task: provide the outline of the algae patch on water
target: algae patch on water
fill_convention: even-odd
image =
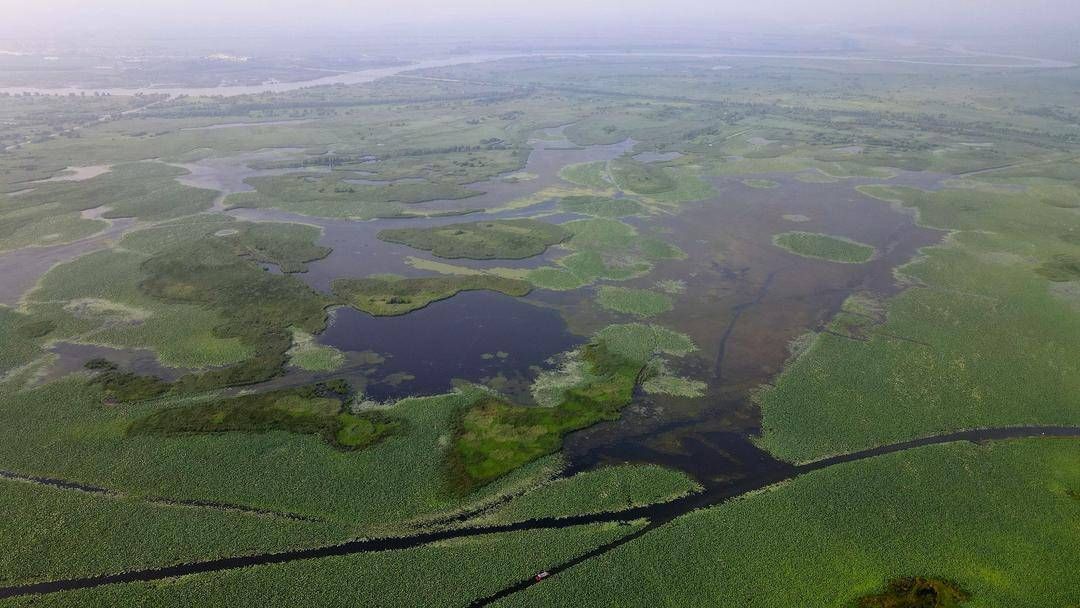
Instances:
[[[597,294],[597,303],[606,309],[621,313],[634,315],[642,318],[655,316],[670,311],[673,306],[671,298],[665,294],[647,290],[625,288],[605,285],[600,287]]]

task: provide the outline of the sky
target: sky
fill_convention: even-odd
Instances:
[[[55,31],[88,27],[161,28],[167,26],[182,28],[234,25],[240,27],[334,26],[361,29],[403,22],[431,26],[514,23],[549,24],[569,23],[606,25],[610,27],[648,23],[710,25],[738,30],[741,25],[773,24],[796,26],[971,26],[1000,27],[1080,22],[1080,2],[1069,0],[348,0],[0,0],[0,27],[8,33],[19,31]]]

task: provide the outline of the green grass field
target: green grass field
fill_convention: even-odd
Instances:
[[[1060,238],[1071,211],[1034,203],[1026,193],[991,194],[964,189],[931,193],[908,189],[863,190],[916,208],[924,224],[957,230],[945,245],[924,250],[925,257],[903,268],[901,273],[918,283],[887,303],[887,322],[867,330],[864,341],[828,335],[818,336],[809,350],[786,370],[760,400],[764,416],[761,444],[784,459],[803,460],[953,429],[1026,424],[1076,424],[1080,419],[1080,359],[1066,355],[1080,338],[1080,319],[1068,302],[1051,292],[1052,281],[1038,271],[1057,252],[1077,251],[1075,246]]]
[[[324,372],[336,370],[345,363],[345,354],[335,348],[317,344],[313,335],[294,329],[293,334],[293,344],[287,354],[290,365],[308,371],[320,371]]]
[[[608,218],[620,218],[639,214],[644,211],[643,205],[633,199],[625,198],[619,199],[595,196],[571,196],[560,199],[559,204],[560,208],[567,212],[595,217]]]
[[[561,478],[544,485],[479,518],[477,523],[485,524],[524,521],[541,517],[556,517],[595,512],[612,512],[649,504],[669,501],[700,490],[700,485],[683,473],[653,465],[620,465],[579,473],[571,477]]]
[[[551,475],[551,463],[541,461],[509,474],[465,498],[448,491],[445,460],[447,445],[459,413],[488,395],[473,390],[436,397],[401,400],[383,413],[403,421],[403,431],[361,451],[337,450],[315,433],[300,434],[283,431],[202,433],[173,436],[128,433],[128,428],[140,419],[175,406],[204,408],[205,400],[113,407],[102,405],[102,391],[76,376],[37,388],[16,392],[17,384],[0,384],[0,410],[11,422],[4,430],[5,437],[20,438],[0,445],[0,458],[6,470],[50,476],[106,487],[134,496],[155,496],[183,500],[209,500],[293,513],[345,524],[358,533],[392,533],[406,530],[415,522],[530,486]],[[64,452],[50,449],[57,432],[69,438]],[[253,459],[252,454],[274,455]]]
[[[3,585],[8,585],[168,565],[186,561],[245,552],[271,551],[301,544],[331,543],[348,538],[349,526],[299,521],[222,510],[152,503],[137,497],[108,497],[14,481],[0,480],[0,501],[7,516],[0,525],[0,534],[7,549],[0,558]]]
[[[285,608],[300,605],[406,607],[414,606],[417,597],[423,597],[425,606],[452,608],[484,596],[635,530],[635,525],[606,524],[560,530],[502,534],[439,543],[420,548],[305,561],[192,576],[156,583],[136,583],[8,601],[10,606],[193,605],[212,607],[260,606]],[[297,580],[308,581],[303,585],[296,585]],[[402,580],[413,581],[402,586]]]
[[[776,189],[780,184],[772,180],[760,179],[751,179],[750,178],[742,180],[747,187],[759,189]]]
[[[611,189],[614,185],[608,172],[607,163],[603,161],[571,165],[563,168],[559,173],[559,177],[568,182],[581,186],[598,190]]]
[[[902,577],[923,576],[953,581],[971,597],[971,606],[1023,606],[1068,605],[1080,591],[1074,572],[1080,567],[1080,556],[1070,548],[1080,542],[1076,521],[1080,513],[1075,493],[1080,481],[1080,441],[1035,439],[982,445],[949,444],[832,467],[710,509],[698,511],[600,557],[500,602],[499,606],[606,606],[621,605],[678,606],[728,604],[752,607],[788,607],[796,605],[855,606],[864,597],[882,593],[888,581]]]

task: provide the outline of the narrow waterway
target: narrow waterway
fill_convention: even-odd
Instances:
[[[545,529],[565,529],[583,525],[649,519],[649,525],[639,532],[589,552],[564,564],[548,569],[554,574],[599,555],[661,526],[693,510],[714,506],[746,494],[829,467],[923,447],[961,441],[977,442],[1032,438],[1080,438],[1080,427],[1029,426],[960,431],[903,442],[836,456],[800,465],[793,465],[774,460],[774,468],[753,477],[709,487],[703,492],[672,501],[615,512],[606,512],[556,518],[542,518],[503,525],[455,528],[422,533],[409,536],[359,539],[335,545],[289,550],[281,552],[230,557],[141,570],[4,587],[0,589],[0,598],[85,589],[120,583],[155,581],[188,575],[370,552],[410,549],[441,541],[501,533]],[[484,605],[536,584],[535,578],[528,578],[489,597],[475,601],[474,605]]]

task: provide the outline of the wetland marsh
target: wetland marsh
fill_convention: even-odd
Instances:
[[[2,558],[0,597],[13,606],[199,602],[257,606],[253,582],[271,596],[294,576],[315,582],[301,601],[333,605],[364,597],[374,605],[413,606],[419,598],[389,581],[420,570],[458,581],[432,605],[695,605],[718,599],[753,606],[789,606],[800,589],[821,600],[868,607],[932,595],[946,605],[1030,605],[1079,597],[1071,579],[1080,510],[1076,450],[1080,436],[1080,265],[1080,131],[1067,111],[1076,71],[1052,59],[1014,71],[988,56],[956,51],[944,59],[756,53],[508,54],[427,61],[262,88],[173,91],[132,113],[0,154],[0,410],[7,421],[0,444],[0,498],[19,519],[3,527],[13,557]],[[1009,102],[973,111],[968,89]],[[765,584],[782,569],[798,584]],[[341,576],[359,563],[371,577]]]

